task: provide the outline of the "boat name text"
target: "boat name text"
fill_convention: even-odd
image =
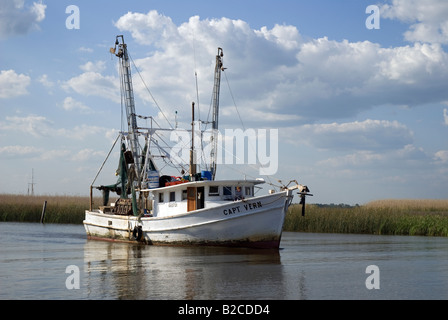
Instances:
[[[224,215],[230,215],[243,212],[243,210],[248,211],[263,207],[261,201],[257,201],[259,202],[247,203],[242,205],[243,208],[242,209],[240,205],[232,207],[228,209],[224,209],[223,212]]]

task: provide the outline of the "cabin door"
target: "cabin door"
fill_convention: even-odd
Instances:
[[[204,208],[204,202],[205,198],[204,191],[204,187],[197,187],[199,188],[192,187],[188,187],[187,190],[187,210],[188,212]]]
[[[198,190],[194,187],[188,187],[187,190],[187,210],[188,212],[196,210],[197,191]]]

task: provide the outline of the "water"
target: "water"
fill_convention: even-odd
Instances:
[[[183,299],[230,300],[259,299],[292,300],[299,299],[448,299],[448,238],[327,234],[284,233],[280,251],[244,249],[165,247],[155,247],[87,240],[82,225],[47,225],[23,223],[0,223],[0,299]],[[379,289],[366,289],[366,279],[370,276],[375,278],[368,283],[379,284]],[[366,273],[366,268],[373,264],[379,268],[374,274]],[[75,279],[79,279],[79,289],[67,289],[77,283]],[[71,270],[69,266],[78,267],[79,275]]]

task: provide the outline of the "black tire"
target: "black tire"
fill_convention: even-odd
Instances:
[[[135,226],[133,230],[133,236],[134,240],[139,241],[142,239],[142,233],[143,235],[142,228],[141,226]]]

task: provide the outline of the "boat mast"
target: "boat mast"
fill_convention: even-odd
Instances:
[[[195,176],[197,172],[196,163],[196,158],[194,146],[194,128],[195,122],[194,124],[195,119],[194,108],[195,104],[196,103],[192,102],[192,120],[191,124],[192,128],[191,130],[192,132],[192,136],[190,154],[190,173],[191,181],[194,181],[194,176]]]
[[[125,44],[123,35],[119,35],[116,37],[115,48],[111,48],[111,53],[115,54],[119,58],[120,62],[121,89],[124,96],[128,128],[128,137],[129,143],[133,157],[136,179],[137,180],[140,188],[140,169],[141,153],[138,141],[138,130],[135,110],[135,106],[132,82],[131,70],[129,58],[126,44]],[[116,51],[118,45],[118,53]],[[121,39],[121,42],[118,40]]]
[[[212,132],[211,141],[212,145],[211,152],[211,164],[210,168],[212,179],[215,180],[216,171],[217,167],[217,157],[218,149],[217,151],[218,141],[218,128],[219,106],[220,83],[221,81],[221,71],[225,70],[222,62],[223,52],[222,48],[218,48],[218,53],[216,57],[216,61],[214,77],[213,98]]]

